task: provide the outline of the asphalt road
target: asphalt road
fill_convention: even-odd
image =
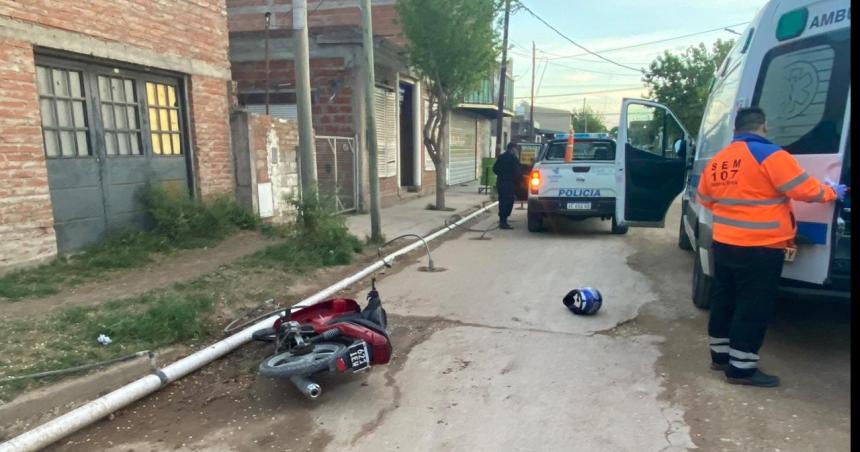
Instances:
[[[663,229],[632,230],[625,236],[610,235],[608,222],[561,223],[552,233],[530,234],[525,229],[525,210],[514,210],[513,231],[492,231],[490,240],[472,240],[479,234],[467,233],[446,242],[433,251],[434,264],[447,270],[435,273],[418,272],[423,258],[381,279],[378,285],[389,317],[395,348],[393,363],[356,376],[322,378],[324,396],[313,402],[302,399],[288,382],[263,379],[255,374],[256,365],[268,351],[255,344],[59,443],[54,450],[255,450],[650,451],[698,449],[709,451],[848,451],[850,443],[850,311],[846,305],[816,305],[803,300],[781,302],[761,353],[763,369],[781,376],[784,384],[775,390],[732,386],[708,368],[706,313],[693,307],[690,301],[692,255],[677,248],[677,204]],[[587,285],[600,289],[605,300],[602,310],[594,317],[577,317],[560,303],[567,290]],[[494,218],[488,217],[475,227],[490,226]]]

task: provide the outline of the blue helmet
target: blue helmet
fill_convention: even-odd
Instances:
[[[580,315],[593,315],[599,310],[602,304],[602,296],[598,290],[588,287],[571,290],[563,299],[563,304],[567,307],[574,313]]]

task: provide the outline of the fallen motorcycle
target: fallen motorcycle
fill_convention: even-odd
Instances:
[[[368,370],[370,366],[389,363],[393,349],[387,331],[387,317],[373,279],[367,297],[367,304],[362,310],[356,300],[339,298],[331,299],[309,306],[287,311],[275,321],[272,327],[261,329],[253,333],[254,340],[274,343],[274,354],[263,360],[259,367],[261,375],[274,378],[288,378],[305,395],[314,400],[322,393],[321,386],[310,378],[324,372],[354,373]]]

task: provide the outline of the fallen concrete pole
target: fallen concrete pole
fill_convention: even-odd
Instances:
[[[114,391],[28,431],[0,445],[0,452],[35,451],[85,427],[183,377],[236,349],[252,339],[252,333],[258,329],[271,326],[277,315],[273,315],[254,324],[232,335]],[[323,301],[339,291],[356,283],[398,257],[408,253],[423,245],[421,239],[386,256],[381,260],[311,296],[296,304],[296,306],[307,306]],[[447,226],[423,239],[427,242],[432,241],[495,206],[498,202],[494,202]]]

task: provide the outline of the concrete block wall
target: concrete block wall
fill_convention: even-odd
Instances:
[[[56,255],[56,241],[43,146],[34,61],[34,48],[73,59],[91,59],[106,63],[114,62],[168,71],[185,76],[189,86],[189,139],[193,143],[195,184],[202,196],[233,192],[234,182],[229,135],[227,82],[230,78],[226,0],[175,0],[167,3],[148,0],[97,0],[75,1],[45,0],[0,0],[0,168],[0,272],[20,266],[36,263]]]
[[[240,204],[253,211],[261,217],[274,223],[285,223],[294,218],[295,210],[289,200],[299,197],[300,191],[298,162],[297,158],[298,128],[295,121],[254,114],[243,111],[234,111],[231,116],[232,136],[237,172],[237,198]]]
[[[269,218],[276,223],[285,223],[294,218],[295,210],[289,201],[299,196],[299,173],[297,159],[298,127],[296,122],[262,115],[251,114],[248,122],[251,139],[251,149],[256,181],[257,199],[272,199],[272,214]],[[266,206],[259,206],[257,212],[265,214]],[[272,192],[260,195],[259,190],[269,190]]]

